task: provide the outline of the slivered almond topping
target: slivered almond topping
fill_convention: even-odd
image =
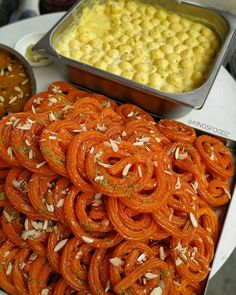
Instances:
[[[25,143],[27,146],[31,146],[31,144],[26,138]]]
[[[111,284],[110,280],[109,279],[106,283],[105,290],[105,292],[108,292],[110,290]]]
[[[169,170],[164,170],[164,173],[169,175],[173,175],[172,172],[168,171]]]
[[[179,282],[176,280],[173,281],[173,282],[175,285],[180,286],[180,282]]]
[[[94,195],[94,199],[96,199],[96,200],[101,198],[102,197],[102,193],[97,193]]]
[[[134,142],[133,145],[136,146],[143,146],[144,144],[144,142],[141,142],[137,141],[139,142]]]
[[[11,104],[15,102],[16,102],[16,101],[18,97],[16,96],[12,97],[9,101],[9,104]]]
[[[3,96],[0,96],[0,102],[3,103],[4,103],[5,99]]]
[[[82,240],[86,242],[87,243],[92,243],[95,241],[93,239],[85,236],[82,236]]]
[[[140,255],[139,256],[137,259],[137,262],[141,263],[146,261],[147,260],[146,255],[147,254],[143,253]]]
[[[27,123],[23,125],[19,125],[18,124],[17,129],[24,130],[22,131],[30,130],[32,126],[31,124]]]
[[[11,146],[9,146],[7,150],[7,155],[11,158],[13,158],[13,151]]]
[[[95,200],[97,199],[95,199],[92,204],[93,207],[96,207],[101,205],[102,204],[102,200],[100,199]]]
[[[133,164],[127,164],[123,170],[122,172],[122,176],[125,177],[126,177],[132,165]]]
[[[113,151],[116,152],[120,151],[119,150],[119,148],[116,142],[111,139],[110,138],[110,143]]]
[[[231,199],[231,195],[229,191],[228,190],[224,188],[224,192],[225,192],[229,199]]]
[[[141,138],[136,139],[139,141],[137,142],[140,142],[146,143],[150,142],[150,138],[148,137],[143,137]]]
[[[176,148],[177,147],[174,147],[170,148],[167,152],[168,155],[172,154],[175,150]]]
[[[45,204],[48,212],[53,213],[54,211],[54,206],[51,204],[45,203],[47,204]]]
[[[195,192],[196,193],[197,193],[198,187],[199,185],[197,181],[196,181],[192,184],[191,184]]]
[[[94,151],[94,147],[92,146],[89,151],[90,154],[93,154]]]
[[[198,222],[196,218],[192,212],[190,214],[190,219],[193,226],[197,228],[198,226]]]
[[[79,129],[74,129],[73,132],[76,133],[81,133],[87,130]]]
[[[153,163],[154,167],[158,167],[158,162],[157,161],[153,161]]]
[[[43,230],[46,230],[48,226],[48,220],[45,220],[43,224]]]
[[[188,259],[186,255],[184,254],[182,254],[181,257],[184,261],[187,261]]]
[[[32,124],[36,122],[34,121],[29,118],[28,117],[27,122],[30,124]]]
[[[138,165],[138,170],[139,176],[141,179],[143,175],[142,174],[142,170],[140,165]]]
[[[77,252],[77,253],[75,257],[75,259],[79,259],[83,254],[82,251],[81,251]]]
[[[167,257],[163,247],[161,245],[160,250],[160,258],[163,260],[165,260],[166,256]]]
[[[44,288],[44,290],[43,288],[40,295],[48,295],[50,290],[48,288]]]
[[[17,118],[14,116],[10,116],[12,117],[8,120],[12,122],[16,120]]]
[[[182,259],[178,257],[175,262],[175,263],[177,267],[183,263]]]
[[[39,230],[43,228],[43,223],[41,222],[31,221],[31,223],[35,230]]]
[[[183,160],[188,157],[188,153],[186,152],[182,153],[179,153],[178,158],[179,160]]]
[[[173,216],[174,211],[171,207],[171,213],[169,217],[169,221],[171,221]]]
[[[6,275],[10,275],[13,269],[13,266],[11,262],[10,263],[9,261],[8,266],[6,270]]]
[[[100,125],[102,124],[97,124],[96,129],[102,132],[103,132],[107,130],[107,128],[104,124]]]
[[[109,168],[113,165],[110,164],[99,162],[98,163],[99,165],[105,168]]]
[[[26,240],[31,237],[36,237],[37,235],[37,231],[34,229],[30,229],[32,230],[29,230],[25,231],[27,230],[23,231],[23,232],[21,236],[22,239],[25,240]]]
[[[196,264],[199,265],[198,261],[193,258],[194,259],[190,259]]]
[[[159,287],[154,288],[150,293],[150,295],[162,295],[162,291],[163,292],[161,287],[157,286]]]
[[[26,265],[26,264],[23,260],[19,265],[20,270],[23,270]]]
[[[30,149],[28,156],[29,159],[33,159],[34,154],[32,149],[31,151]]]
[[[126,131],[123,131],[121,135],[124,137],[124,136],[128,136],[127,135]]]
[[[69,110],[74,108],[74,106],[68,105],[67,105],[62,109],[65,113],[66,112]]]
[[[56,120],[56,118],[53,112],[51,110],[49,114],[49,119],[51,122]]]
[[[9,213],[4,210],[3,213],[3,214],[5,217],[8,223],[10,223],[13,219],[13,218]]]
[[[210,160],[214,161],[215,160],[215,156],[213,151],[210,156]]]
[[[13,123],[13,128],[15,128],[18,124],[20,120],[21,119],[16,119]]]
[[[57,202],[56,206],[57,208],[61,208],[64,204],[64,199],[61,199]]]
[[[180,148],[178,146],[175,151],[175,158],[176,160],[179,159],[179,154]]]
[[[212,146],[210,147],[211,151],[210,160],[214,161],[215,159],[214,148]]]
[[[34,106],[33,104],[31,108],[33,114],[34,113],[35,115],[36,111]]]
[[[20,92],[22,91],[20,87],[16,86],[14,88],[15,91]]]
[[[54,104],[58,102],[58,100],[54,97],[50,97],[49,100],[51,104]]]
[[[133,110],[132,113],[131,111],[128,115],[127,113],[127,117],[132,117],[134,114]]]
[[[110,263],[115,266],[117,267],[122,265],[123,263],[123,262],[119,257],[115,257],[110,259],[109,258]]]
[[[24,85],[28,83],[29,81],[29,79],[26,79],[22,81],[21,84],[22,85]]]
[[[17,181],[19,180],[14,179],[12,182],[13,187],[16,188],[16,189],[21,187],[22,183],[22,181]]]
[[[45,165],[47,162],[45,161],[43,162],[42,162],[36,165],[37,170],[38,169]]]
[[[97,182],[102,181],[104,180],[104,176],[100,175],[101,176],[96,176],[94,180],[95,181]]]
[[[149,280],[149,279],[153,279],[158,277],[160,275],[156,274],[155,274],[148,272],[144,275],[145,277],[145,278]]]
[[[182,245],[179,241],[177,245],[173,250],[177,250],[181,251],[182,247]]]
[[[112,107],[111,106],[111,102],[109,101],[103,100],[105,101],[101,101],[103,102],[101,103],[103,107],[108,108]]]
[[[25,230],[29,230],[29,222],[28,218],[26,218],[24,224]]]
[[[51,140],[56,140],[58,138],[55,136],[49,136],[48,138]]]
[[[37,259],[38,255],[36,253],[32,253],[30,257],[29,258],[30,261],[35,261]]]
[[[100,161],[100,157],[103,155],[103,151],[99,151],[95,154],[94,158],[94,162],[99,162]]]
[[[59,241],[55,247],[54,250],[54,252],[57,252],[63,248],[66,244],[68,240],[69,239],[64,239],[60,241]]]

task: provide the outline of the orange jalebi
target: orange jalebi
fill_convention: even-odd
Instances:
[[[81,90],[66,82],[57,81],[50,84],[47,91],[36,94],[26,103],[24,112],[6,115],[0,122],[0,287],[10,294],[51,295],[83,294],[104,295],[141,295],[145,294],[180,295],[202,294],[211,265],[222,225],[214,209],[223,212],[231,197],[230,180],[234,173],[233,158],[227,147],[218,139],[205,135],[197,136],[194,129],[182,123],[167,119],[155,122],[151,115],[140,108],[131,104],[120,105],[105,96]]]

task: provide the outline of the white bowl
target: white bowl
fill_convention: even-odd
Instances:
[[[37,32],[33,33],[26,35],[19,40],[18,41],[15,46],[15,50],[22,54],[27,60],[31,66],[35,67],[44,66],[49,64],[53,62],[53,59],[50,57],[46,57],[48,58],[44,60],[39,62],[33,62],[28,59],[26,55],[26,50],[28,46],[32,44],[36,44],[45,34],[45,33],[40,32]]]

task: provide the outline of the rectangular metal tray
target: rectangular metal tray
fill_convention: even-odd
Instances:
[[[61,64],[68,80],[97,92],[103,93],[113,98],[118,98],[125,102],[130,101],[153,113],[157,114],[162,117],[169,116],[173,118],[179,117],[189,112],[193,108],[202,108],[221,65],[227,63],[229,54],[232,50],[233,44],[236,39],[235,28],[236,30],[236,16],[216,9],[208,9],[203,6],[194,4],[189,1],[182,1],[180,4],[173,0],[158,0],[148,1],[148,3],[155,3],[168,10],[173,11],[180,15],[193,17],[211,25],[216,32],[218,33],[222,40],[222,45],[208,78],[206,82],[194,91],[180,94],[174,94],[163,92],[102,70],[72,59],[60,55],[54,48],[55,43],[66,31],[70,27],[77,24],[84,8],[93,6],[94,0],[83,0],[77,2],[47,33],[34,47],[34,49],[44,54],[51,56]]]
[[[209,290],[211,292],[211,280],[213,277],[220,269],[233,251],[236,246],[236,238],[235,223],[236,219],[235,215],[236,209],[236,173],[232,179],[231,186],[231,193],[232,197],[230,202],[224,213],[223,222],[223,226],[213,260],[211,270],[206,281],[204,293],[201,295],[207,295]],[[235,164],[236,166],[236,150],[231,150],[234,157]],[[0,289],[0,295],[8,295],[8,294]],[[208,133],[201,132],[201,134],[206,134]]]
[[[215,254],[213,260],[211,264],[211,270],[205,283],[205,287],[203,295],[207,295],[211,288],[211,280],[213,277],[220,269],[232,253],[236,246],[236,234],[235,227],[236,217],[235,213],[236,211],[236,170],[235,173],[231,180],[231,200],[227,206],[226,204],[223,210],[222,209],[222,213],[220,221],[222,228],[216,249],[215,250]],[[226,140],[222,138],[225,144],[231,151],[234,159],[235,166],[236,168],[236,149],[235,142],[230,139]],[[198,135],[202,135],[206,134],[207,135],[214,136],[212,134],[195,129]],[[160,118],[154,114],[150,113],[154,118],[157,122]],[[8,294],[0,289],[0,295],[8,295]],[[90,92],[90,90],[86,88],[82,88],[80,89]],[[119,101],[115,101],[118,103],[119,105]]]

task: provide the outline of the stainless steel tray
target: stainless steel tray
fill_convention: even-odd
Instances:
[[[229,58],[229,54],[233,49],[233,44],[236,39],[235,28],[236,30],[236,16],[216,9],[208,9],[203,6],[191,3],[191,1],[183,1],[179,4],[173,0],[158,0],[148,1],[151,3],[157,3],[168,10],[172,10],[181,15],[187,15],[209,23],[219,35],[222,40],[222,46],[217,57],[207,80],[202,86],[191,92],[179,94],[174,94],[163,92],[102,70],[80,62],[65,57],[61,55],[54,49],[54,45],[58,38],[70,27],[77,23],[84,8],[93,5],[94,0],[83,0],[76,3],[48,32],[34,47],[34,49],[51,56],[61,64],[68,79],[73,82],[97,92],[100,92],[114,98],[118,98],[123,101],[130,101],[153,113],[157,114],[162,117],[169,116],[173,118],[179,117],[189,112],[193,108],[202,108],[221,65],[226,64]]]
[[[230,241],[231,232],[235,230],[235,224],[232,224],[232,216],[235,216],[236,208],[236,170],[231,182],[231,200],[229,204],[224,208],[221,219],[222,228],[217,246],[215,252],[214,258],[211,265],[211,270],[205,283],[205,287],[203,295],[207,295],[211,285],[211,280],[216,273],[222,265],[222,252],[227,253],[228,258],[233,250],[233,247],[226,247]],[[234,158],[235,166],[236,168],[236,149],[230,149]],[[0,295],[8,295],[8,294],[0,289]],[[198,133],[212,135],[206,132],[199,131]],[[232,143],[229,139],[226,143]],[[232,245],[235,247],[236,245]]]

